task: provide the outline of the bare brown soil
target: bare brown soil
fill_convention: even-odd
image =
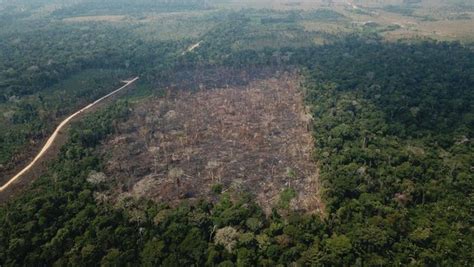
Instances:
[[[249,82],[245,85],[237,85],[221,88],[199,90],[194,92],[181,90],[169,91],[166,97],[150,99],[135,108],[129,120],[119,126],[119,134],[109,139],[103,147],[103,153],[107,155],[106,174],[116,186],[102,197],[108,197],[116,200],[126,197],[144,197],[174,205],[185,199],[192,201],[202,198],[212,200],[215,196],[211,189],[215,184],[221,184],[224,191],[234,193],[245,192],[253,194],[257,201],[268,212],[278,203],[282,190],[291,187],[297,192],[297,197],[290,204],[293,209],[319,213],[323,208],[319,195],[318,171],[312,156],[313,140],[309,128],[310,118],[306,112],[302,95],[298,88],[299,80],[296,73],[277,73],[273,78],[257,79]]]

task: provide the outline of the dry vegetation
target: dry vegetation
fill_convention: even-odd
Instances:
[[[125,20],[127,17],[123,15],[100,15],[96,16],[85,16],[71,17],[63,19],[63,21],[70,22],[117,22]]]
[[[179,12],[157,13],[150,13],[133,21],[137,24],[136,30],[140,37],[149,40],[177,40],[191,38],[199,38],[215,26],[218,22],[212,20],[210,11],[199,11]]]
[[[281,5],[275,4],[279,1],[270,1],[274,9],[290,10],[295,9],[308,10],[325,8],[333,10],[342,14],[349,19],[350,24],[344,21],[323,22],[311,20],[306,20],[299,23],[308,31],[324,32],[334,34],[363,31],[368,29],[363,26],[370,21],[376,23],[380,26],[372,30],[378,32],[388,40],[396,41],[397,40],[417,37],[420,38],[430,38],[438,40],[458,40],[470,42],[474,39],[474,10],[472,6],[465,8],[449,1],[424,0],[417,4],[412,6],[406,5],[402,0],[382,1],[361,0],[357,1],[345,0],[321,1],[306,2],[308,1],[285,2]],[[411,15],[394,12],[390,12],[385,9],[391,5],[401,9],[413,10]],[[322,43],[318,40],[315,40],[316,43]]]
[[[313,141],[309,126],[311,118],[306,111],[301,93],[298,88],[299,81],[296,73],[283,72],[267,78],[253,80],[244,85],[227,86],[222,88],[206,89],[191,92],[187,90],[170,90],[165,97],[151,99],[135,108],[131,117],[127,122],[117,126],[120,133],[107,141],[102,150],[108,155],[107,176],[113,178],[117,186],[107,194],[114,199],[130,196],[135,197],[145,197],[174,204],[184,199],[193,200],[201,198],[213,199],[216,195],[212,191],[213,186],[222,185],[223,190],[231,193],[248,192],[255,196],[257,201],[268,212],[277,205],[282,191],[290,187],[296,191],[296,196],[289,205],[294,209],[315,212],[322,210],[319,194],[318,174],[316,165],[312,158]]]

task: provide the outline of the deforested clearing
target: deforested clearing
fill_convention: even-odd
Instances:
[[[204,89],[195,91],[183,90],[171,90],[163,97],[154,97],[135,107],[128,121],[117,125],[119,134],[109,138],[102,150],[107,156],[106,172],[114,187],[106,193],[108,199],[117,200],[126,197],[144,197],[174,205],[184,200],[193,201],[200,199],[216,200],[216,190],[231,194],[250,193],[267,213],[271,208],[285,205],[295,210],[302,210],[308,212],[322,212],[323,208],[319,193],[318,169],[313,159],[313,141],[311,131],[311,118],[303,101],[303,94],[298,87],[300,82],[299,76],[294,72],[277,72],[268,77],[256,79],[244,85],[226,86],[222,88]]]

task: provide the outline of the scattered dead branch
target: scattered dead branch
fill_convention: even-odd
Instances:
[[[245,191],[254,194],[258,202],[268,211],[278,202],[281,191],[290,186],[298,193],[292,204],[293,208],[308,211],[319,211],[322,207],[319,197],[318,172],[312,157],[313,140],[308,125],[312,122],[303,103],[302,94],[298,88],[299,81],[297,74],[285,72],[276,74],[273,78],[258,79],[241,86],[223,86],[222,88],[204,89],[193,92],[184,90],[174,91],[164,98],[151,99],[135,109],[130,120],[119,126],[121,135],[110,139],[103,149],[111,155],[107,165],[107,176],[116,178],[119,183],[131,185],[119,187],[115,193],[128,195],[149,197],[158,201],[166,201],[176,203],[183,199],[212,198],[211,187],[217,183],[221,183],[226,191]],[[287,169],[292,169],[292,177],[290,182]]]

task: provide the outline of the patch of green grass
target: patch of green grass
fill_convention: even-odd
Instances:
[[[217,194],[217,195],[222,193],[223,187],[223,185],[219,183],[212,185],[211,190],[213,193]]]
[[[287,188],[280,193],[280,199],[278,203],[278,205],[280,208],[287,209],[289,208],[289,205],[292,199],[296,197],[296,191],[292,188]]]

